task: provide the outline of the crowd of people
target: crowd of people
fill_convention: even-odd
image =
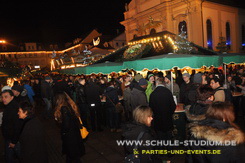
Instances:
[[[108,75],[45,75],[38,75],[26,80],[17,82],[11,87],[2,84],[1,95],[2,100],[1,109],[3,109],[2,130],[5,143],[5,159],[7,163],[16,161],[25,162],[47,162],[47,154],[45,148],[44,132],[41,123],[35,114],[35,108],[43,106],[41,118],[46,119],[55,119],[59,125],[61,130],[62,146],[62,151],[66,156],[67,162],[80,162],[80,158],[85,154],[85,148],[80,133],[81,126],[79,120],[80,117],[84,126],[92,132],[102,132],[107,128],[112,132],[122,132],[122,136],[124,140],[135,140],[140,136],[142,140],[173,140],[173,115],[177,107],[181,103],[185,110],[188,124],[186,128],[187,133],[185,139],[196,140],[202,139],[212,141],[217,141],[232,140],[236,141],[237,146],[229,150],[222,147],[223,155],[201,155],[187,155],[186,162],[214,162],[223,158],[226,163],[234,159],[237,162],[241,162],[245,159],[241,152],[245,152],[244,147],[245,140],[243,131],[233,122],[241,115],[244,121],[245,113],[245,66],[234,66],[227,69],[226,75],[221,69],[212,68],[209,72],[194,72],[191,74],[178,70],[174,79],[170,72],[165,75],[161,72],[154,73],[149,71],[145,79],[141,74],[131,71],[123,74],[125,75],[114,74],[108,78]],[[154,155],[140,155],[139,159],[143,162],[158,162],[162,158]],[[125,147],[125,157],[133,154],[134,148],[132,147]],[[171,150],[171,147],[150,147],[143,146],[138,149],[164,149]],[[203,149],[199,146],[191,146],[187,149]],[[224,159],[226,154],[230,155],[229,159]],[[233,96],[238,92],[240,96]]]

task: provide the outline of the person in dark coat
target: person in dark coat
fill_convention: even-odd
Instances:
[[[154,139],[154,135],[153,132],[150,127],[152,125],[151,124],[153,113],[150,107],[146,106],[138,106],[138,107],[134,109],[133,114],[134,121],[130,123],[128,123],[123,126],[123,130],[122,137],[124,140],[132,140],[130,141],[137,140],[137,139],[140,133],[143,133],[142,138],[139,140],[144,142],[142,143],[146,143],[146,141],[150,141]],[[141,151],[144,150],[151,150],[154,148],[151,146],[138,146],[138,149],[140,161],[142,163],[149,163],[154,161],[154,159],[152,155],[146,154],[141,154]],[[131,154],[134,154],[134,145],[124,146],[125,154],[127,156]]]
[[[79,158],[85,154],[85,149],[82,138],[80,132],[80,123],[78,118],[80,117],[79,111],[77,106],[71,98],[64,92],[62,93],[58,93],[56,96],[56,102],[55,111],[54,115],[56,120],[61,124],[61,129],[62,149],[62,153],[66,155],[66,162],[68,163],[72,163],[77,162],[75,163],[81,162]]]
[[[134,110],[137,106],[142,105],[146,106],[148,105],[147,98],[145,91],[147,87],[148,83],[147,82],[144,78],[142,78],[138,81],[140,82],[136,82],[134,79],[134,82],[130,83],[132,84],[132,89],[130,93],[131,93],[130,98],[132,99],[130,99],[132,110]]]
[[[171,131],[173,128],[173,123],[172,116],[176,108],[176,105],[174,101],[173,96],[170,90],[166,88],[163,84],[164,83],[164,79],[162,78],[158,78],[156,81],[156,86],[155,90],[152,93],[150,97],[150,101],[149,105],[152,109],[154,114],[153,125],[154,123],[154,128],[157,133],[159,132],[164,133],[171,132]]]
[[[219,154],[211,154],[207,153],[201,154],[187,154],[186,162],[191,163],[207,163],[205,162],[214,163],[218,162],[227,163],[233,162],[238,163],[245,163],[245,157],[244,155],[245,151],[245,134],[233,123],[235,119],[233,110],[233,106],[229,103],[221,102],[218,101],[211,104],[207,111],[206,119],[197,123],[194,123],[190,129],[190,140],[197,142],[195,143],[189,144],[188,149],[198,151],[208,150],[212,152],[214,151],[219,151]],[[213,145],[202,144],[204,145],[197,145],[201,141],[208,142]],[[215,145],[214,143],[219,143]],[[222,144],[223,145],[218,145],[218,144]]]
[[[18,102],[14,99],[14,95],[12,91],[10,90],[4,90],[1,95],[2,96],[3,104],[5,105],[3,115],[2,122],[2,126],[1,126],[5,144],[5,159],[6,163],[10,163],[15,162],[16,158],[17,160],[16,156],[19,157],[19,144],[18,142],[22,126],[22,124],[23,124],[21,120],[19,120],[18,113],[19,106]]]
[[[119,103],[118,95],[118,91],[115,87],[115,80],[113,80],[108,83],[109,86],[106,89],[105,95],[106,97],[106,104],[105,104],[107,111],[107,118],[109,121],[109,126],[111,130],[111,132],[118,131],[119,131],[120,123],[120,113],[117,112],[115,107],[117,103]]]
[[[81,118],[85,127],[87,127],[87,122],[88,108],[86,99],[85,88],[86,82],[85,78],[80,78],[79,80],[78,78],[78,83],[77,83],[75,91],[76,91],[76,102],[79,108],[81,116]]]
[[[101,105],[101,101],[100,96],[103,93],[100,87],[96,84],[94,79],[92,78],[88,80],[88,83],[85,88],[85,91],[87,103],[90,111],[91,122],[91,126],[93,131],[102,131],[101,124],[102,126],[102,122],[101,111],[102,113]]]
[[[10,89],[12,90],[15,97],[15,99],[18,103],[19,104],[22,102],[30,102],[30,101],[27,94],[27,90],[26,89],[25,90],[23,86],[15,85]]]
[[[153,128],[154,128],[157,135],[157,139],[160,140],[164,140],[168,141],[172,139],[173,137],[172,133],[173,129],[173,115],[176,108],[176,105],[174,101],[173,96],[170,90],[163,85],[164,83],[164,79],[159,77],[156,81],[156,87],[155,89],[150,96],[150,100],[149,105],[152,108],[154,116],[153,119]],[[159,146],[158,148],[162,150],[164,147]],[[167,150],[171,150],[171,148],[167,146]]]
[[[51,116],[52,110],[52,88],[50,83],[51,81],[51,77],[47,76],[46,76],[44,80],[41,83],[41,96],[43,100],[44,101],[46,106],[45,105],[44,118],[50,119],[48,118],[51,118],[52,114]]]
[[[182,75],[183,79],[184,82],[181,84],[180,89],[180,103],[183,103],[185,106],[190,105],[190,102],[188,98],[188,95],[191,88],[192,84],[190,80],[190,74],[186,73],[185,73]]]
[[[19,118],[23,120],[24,122],[22,132],[21,131],[19,142],[20,140],[20,163],[34,163],[32,162],[39,163],[44,163],[48,162],[47,151],[45,141],[44,129],[39,119],[33,114],[33,109],[32,107],[29,103],[25,102],[20,104],[19,113],[18,111]]]
[[[192,104],[191,106],[187,106],[186,109],[186,115],[189,121],[197,121],[205,119],[206,112],[210,104],[213,102],[214,98],[214,90],[208,85],[202,85],[197,88],[197,99],[196,103]]]

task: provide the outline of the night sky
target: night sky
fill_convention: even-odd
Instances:
[[[124,27],[119,23],[124,20],[125,3],[129,3],[131,0],[55,0],[36,0],[31,2],[24,0],[13,1],[11,0],[0,0],[0,39],[4,38],[9,42],[26,42],[30,41],[52,43],[58,42],[61,43],[71,41],[95,28],[104,34],[115,34],[117,29],[124,30]],[[244,3],[243,0],[233,0],[232,2]],[[232,1],[230,0],[222,0],[225,1]],[[218,1],[220,0],[213,0]]]
[[[131,0],[80,0],[52,1],[36,0],[31,2],[22,0],[17,2],[8,0],[0,0],[0,38],[3,38],[10,42],[32,41],[41,42],[65,42],[70,41],[96,28],[104,34],[115,34],[117,29],[123,32],[124,27],[119,23],[124,20],[125,3],[129,2]]]

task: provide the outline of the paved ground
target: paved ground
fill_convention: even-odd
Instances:
[[[121,133],[111,133],[108,128],[107,130],[105,127],[104,131],[100,132],[91,132],[88,139],[85,143],[86,153],[86,155],[82,157],[82,161],[85,163],[118,163],[123,162],[124,156],[123,147],[117,146],[116,141],[120,139],[121,137]],[[46,136],[46,141],[48,153],[49,161],[51,163],[61,163],[65,162],[65,157],[61,155],[61,141],[59,131],[59,129],[54,120],[45,120],[41,118],[40,119],[44,125]],[[183,163],[184,161],[184,155],[175,155],[171,160],[172,163]],[[4,163],[3,156],[3,139],[1,133],[0,134],[0,163]],[[240,120],[238,124],[243,124],[242,127],[244,130],[244,120]]]

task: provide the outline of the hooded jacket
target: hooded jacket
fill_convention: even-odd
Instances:
[[[195,154],[191,155],[189,154],[187,155],[187,159],[186,161],[190,163],[207,163],[205,162],[214,163],[218,162],[227,163],[233,162],[236,163],[244,163],[245,161],[245,137],[244,133],[240,130],[233,127],[227,123],[225,122],[213,119],[206,119],[202,121],[200,121],[194,125],[190,128],[191,140],[205,140],[210,142],[220,142],[223,144],[225,144],[225,142],[229,142],[233,141],[236,145],[234,146],[230,145],[203,145],[193,144],[188,146],[188,149],[193,150],[212,150],[210,151],[217,150],[215,151],[220,150],[220,154]]]

